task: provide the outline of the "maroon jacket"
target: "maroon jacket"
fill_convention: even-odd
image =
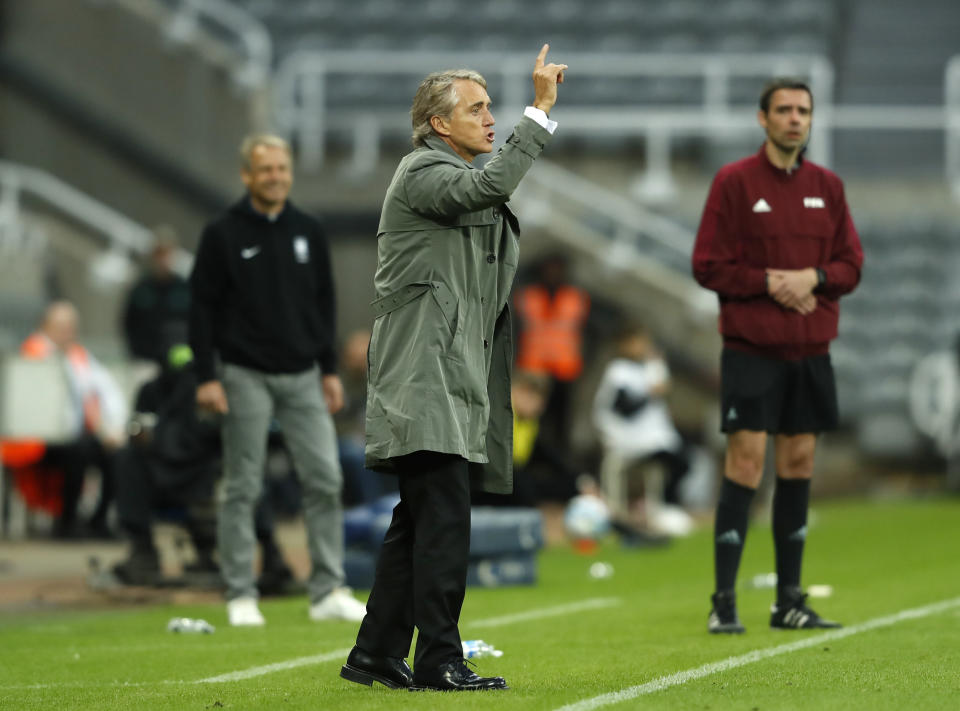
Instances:
[[[694,278],[703,286],[718,293],[720,304],[720,329],[726,346],[773,357],[799,358],[828,352],[829,342],[837,336],[840,296],[852,291],[858,283],[864,254],[847,206],[842,182],[833,172],[805,160],[789,173],[771,164],[763,147],[757,154],[724,166],[715,176],[701,219],[692,258]],[[765,269],[801,269],[810,267],[823,269],[826,282],[816,290],[818,305],[808,316],[782,307],[767,293]]]

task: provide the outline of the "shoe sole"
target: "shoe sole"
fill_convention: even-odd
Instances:
[[[818,624],[802,627],[796,627],[785,625],[779,625],[771,623],[770,628],[777,630],[796,631],[811,630],[834,629],[839,629],[843,627],[843,625],[838,623],[836,624]]]
[[[741,627],[739,628],[728,628],[730,629],[719,628],[707,629],[710,634],[745,634],[745,628]]]
[[[388,688],[393,689],[398,689],[405,688],[405,685],[397,683],[385,677],[344,664],[341,669],[340,676],[349,681],[373,687],[374,682],[379,683]]]
[[[407,689],[407,691],[438,691],[443,694],[452,693],[458,691],[507,691],[511,688],[508,686],[467,686],[460,689],[439,689],[433,686],[412,686]]]
[[[475,692],[510,690],[509,686],[505,684],[501,686],[485,687],[474,687],[466,686],[455,689],[446,689],[425,685],[419,685],[415,684],[408,687],[408,691],[413,692],[419,692],[430,691],[447,693],[452,692],[470,691]]]

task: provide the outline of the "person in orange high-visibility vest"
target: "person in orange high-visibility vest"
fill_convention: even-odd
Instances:
[[[516,363],[517,369],[549,375],[552,381],[551,393],[541,426],[556,443],[567,443],[570,431],[570,407],[574,383],[583,371],[583,332],[590,310],[590,295],[582,289],[568,282],[567,259],[561,255],[552,255],[541,262],[538,274],[539,280],[517,290],[514,300],[520,326],[519,342]]]
[[[71,436],[64,442],[53,443],[34,440],[4,440],[0,449],[4,465],[12,470],[18,487],[29,504],[45,509],[57,517],[53,535],[62,538],[73,538],[81,533],[75,524],[85,471],[92,465],[101,471],[101,487],[99,501],[85,533],[100,537],[110,537],[107,521],[107,512],[113,496],[112,452],[121,444],[126,414],[126,408],[122,393],[110,375],[88,350],[76,341],[78,314],[73,305],[65,301],[57,301],[48,306],[39,329],[21,344],[21,356],[28,359],[62,358],[72,397],[70,405],[63,412],[64,426]]]

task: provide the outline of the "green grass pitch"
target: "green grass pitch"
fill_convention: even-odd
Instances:
[[[705,530],[664,550],[624,550],[611,540],[590,558],[562,548],[541,554],[539,585],[529,588],[468,591],[460,628],[465,638],[482,638],[504,651],[503,657],[477,659],[479,673],[505,675],[511,690],[478,694],[419,694],[353,685],[338,678],[342,650],[351,647],[357,628],[353,623],[309,623],[305,598],[263,602],[268,624],[264,629],[230,629],[222,605],[74,613],[52,612],[5,616],[0,622],[0,709],[14,711],[84,709],[308,709],[312,711],[364,709],[555,709],[681,673],[674,685],[598,708],[694,710],[892,709],[960,710],[960,499],[934,498],[893,502],[839,501],[815,502],[804,570],[804,584],[831,584],[833,596],[810,601],[821,614],[852,626],[943,601],[953,601],[939,610],[729,668],[685,677],[683,673],[824,633],[772,631],[767,627],[772,591],[744,586],[753,576],[773,570],[770,525],[757,521],[751,528],[741,569],[740,614],[748,633],[733,637],[707,635],[706,623],[712,579],[710,532]],[[203,617],[218,627],[213,636],[174,635],[164,629],[171,616]],[[585,610],[532,618],[498,626],[474,626],[474,621],[586,602]],[[222,676],[304,658],[300,665],[244,678]],[[587,570],[597,560],[613,564],[613,577],[593,580]]]

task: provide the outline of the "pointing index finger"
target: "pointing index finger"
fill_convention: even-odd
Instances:
[[[544,66],[546,56],[549,49],[549,44],[544,44],[539,53],[536,60],[535,68],[539,69]]]

